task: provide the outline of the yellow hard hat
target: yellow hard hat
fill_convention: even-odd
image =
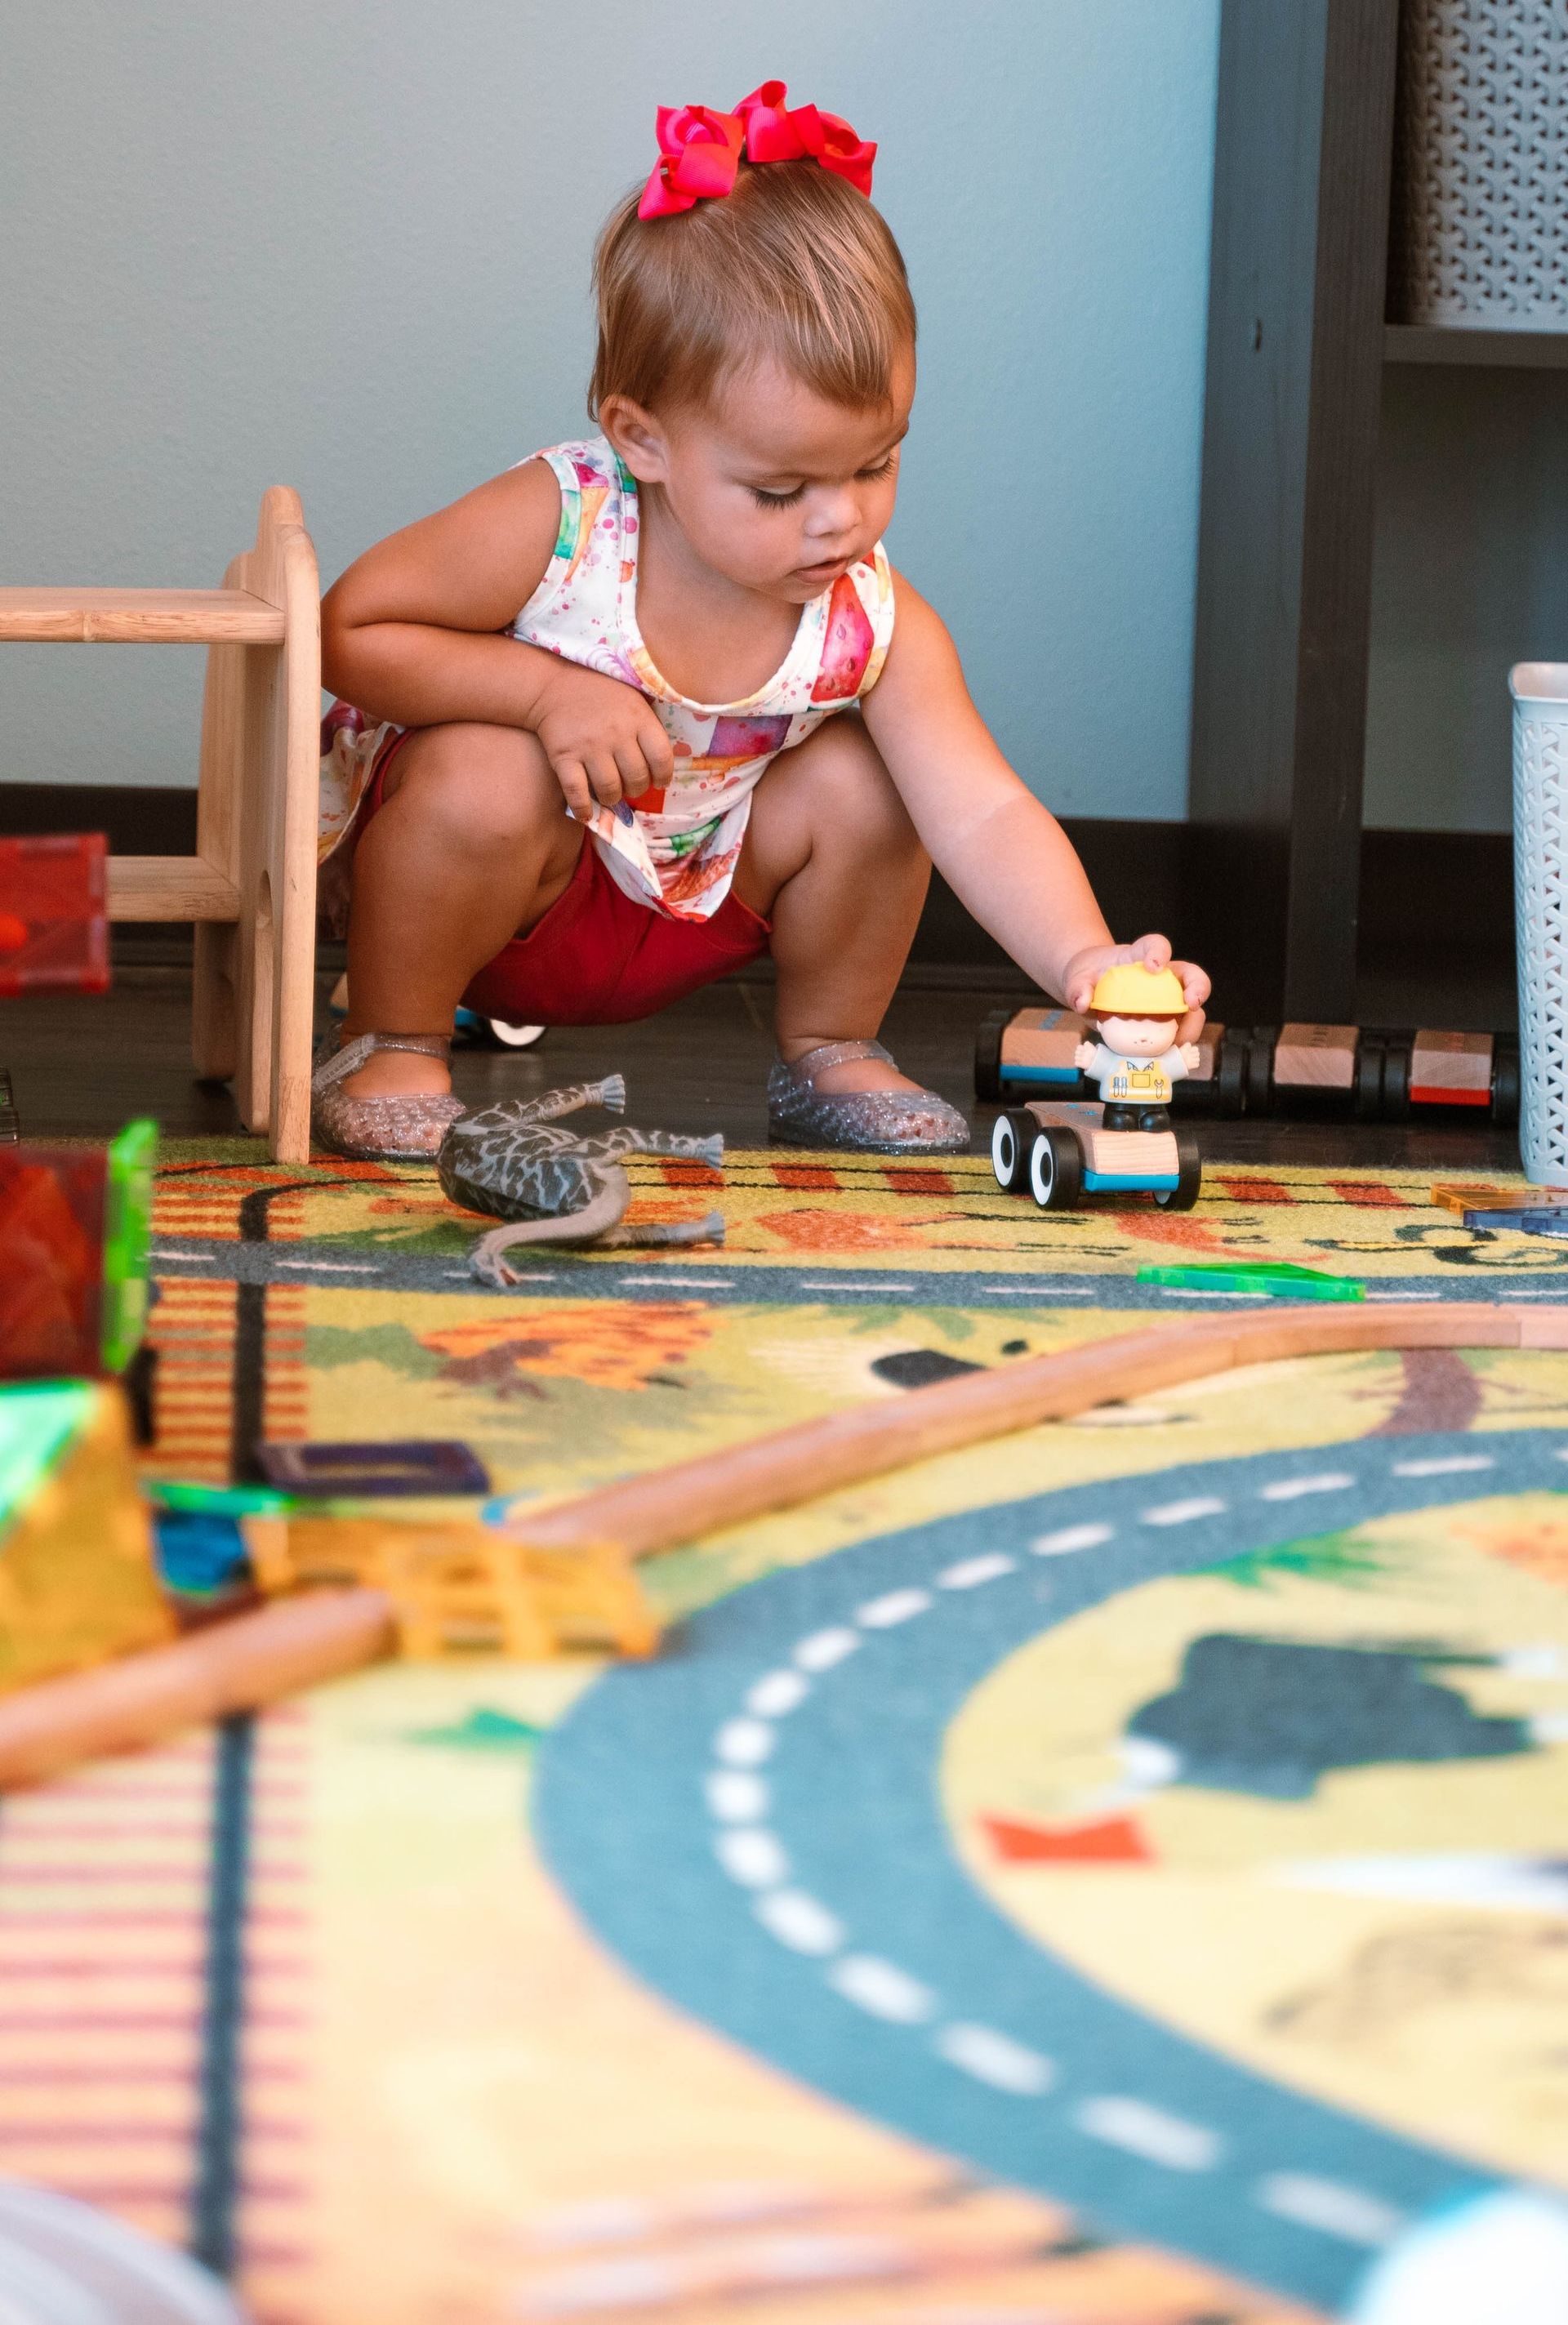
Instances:
[[[1184,1014],[1187,1005],[1180,978],[1168,968],[1154,971],[1139,962],[1115,965],[1101,975],[1093,987],[1090,1005],[1093,1010],[1123,1017],[1140,1018]]]

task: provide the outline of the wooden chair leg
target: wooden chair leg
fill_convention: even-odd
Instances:
[[[286,633],[283,648],[247,648],[238,727],[237,857],[241,917],[237,934],[239,987],[237,1095],[247,1125],[269,1130],[273,1153],[281,1161],[302,1163],[309,1159],[311,1057],[314,1004],[315,903],[320,708],[319,584],[315,557],[296,493],[275,486],[263,499],[255,548],[232,568],[238,584],[284,611]]]
[[[270,888],[264,870],[247,864],[242,875],[239,922],[235,931],[237,1054],[234,1087],[237,1106],[246,1129],[258,1134],[274,1132],[271,1112],[271,1065],[275,994],[274,936]]]
[[[239,877],[237,807],[245,753],[246,689],[250,659],[245,646],[230,644],[209,647],[203,702],[198,796],[197,856],[236,885]],[[235,932],[232,924],[198,923],[194,931],[193,1043],[195,1070],[199,1079],[226,1079],[235,1073],[238,1057],[236,1020]],[[225,588],[240,587],[243,558],[236,558],[224,575]]]

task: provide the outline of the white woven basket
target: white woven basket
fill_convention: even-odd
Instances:
[[[1568,1186],[1568,664],[1522,663],[1512,670],[1509,682],[1514,702],[1514,828],[1521,1090],[1520,1144],[1525,1175],[1538,1185]]]
[[[1568,0],[1403,0],[1400,14],[1399,86],[1392,213],[1389,315],[1396,322],[1492,329],[1568,329]]]

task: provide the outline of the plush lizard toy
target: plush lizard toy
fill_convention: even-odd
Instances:
[[[624,1127],[586,1138],[556,1125],[558,1118],[595,1104],[619,1113],[626,1102],[625,1079],[617,1074],[599,1082],[572,1086],[529,1098],[510,1099],[459,1117],[448,1129],[436,1159],[441,1189],[453,1202],[509,1222],[481,1239],[470,1256],[470,1269],[482,1281],[505,1288],[523,1280],[504,1255],[514,1246],[531,1244],[671,1245],[724,1240],[724,1220],[717,1211],[700,1221],[622,1226],[630,1194],[629,1181],[617,1158],[629,1153],[652,1153],[688,1158],[718,1167],[723,1157],[722,1135],[700,1139]]]

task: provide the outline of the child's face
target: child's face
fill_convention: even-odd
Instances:
[[[890,402],[867,411],[830,403],[771,359],[726,380],[708,404],[654,415],[621,398],[607,398],[600,421],[636,477],[662,486],[670,512],[700,556],[729,580],[784,602],[803,604],[822,594],[850,564],[867,557],[890,521],[895,499],[899,449],[908,421],[914,384],[914,353],[909,348],[895,364]]]
[[[1177,1022],[1170,1018],[1146,1019],[1109,1015],[1099,1020],[1099,1031],[1107,1049],[1123,1057],[1162,1057],[1176,1039]]]

